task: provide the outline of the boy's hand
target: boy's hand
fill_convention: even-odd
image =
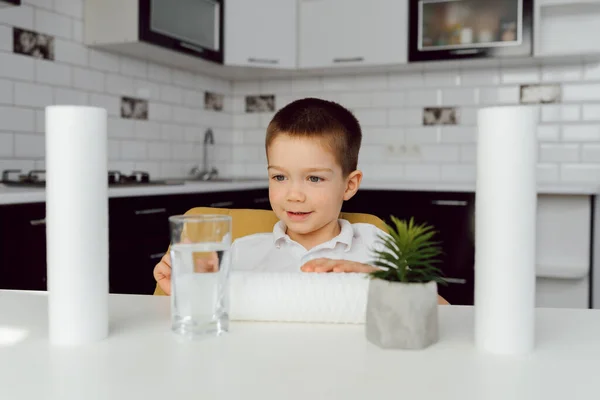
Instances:
[[[170,254],[167,252],[160,261],[154,268],[154,277],[160,287],[167,295],[171,295],[171,273],[172,271]],[[208,253],[194,253],[194,273],[202,273],[219,272],[219,262],[217,252],[212,252]]]
[[[323,258],[319,258],[310,261],[306,263],[301,267],[301,271],[306,272],[326,273],[327,272],[350,273],[368,273],[376,271],[377,268],[364,264],[352,261]]]
[[[171,261],[170,254],[167,252],[161,259],[159,263],[155,265],[154,272],[154,277],[158,284],[160,288],[164,291],[166,295],[171,295]]]
[[[304,272],[315,272],[319,273],[324,272],[347,272],[369,273],[378,270],[378,269],[369,265],[351,261],[343,260],[337,260],[324,258],[320,258],[309,261],[300,268]],[[438,305],[448,305],[451,304],[442,297],[438,295]]]

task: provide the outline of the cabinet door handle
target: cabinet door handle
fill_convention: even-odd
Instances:
[[[265,197],[261,198],[256,198],[252,201],[255,203],[264,203],[269,202],[269,198],[268,197]]]
[[[232,201],[226,201],[224,202],[219,202],[210,204],[210,207],[214,207],[218,208],[221,207],[228,207],[233,205],[235,203]]]
[[[466,284],[467,282],[467,280],[466,279],[456,278],[441,278],[445,281],[449,283],[458,284]]]
[[[135,215],[140,215],[157,214],[164,213],[166,212],[166,208],[156,208],[154,209],[136,210],[135,213]]]
[[[452,54],[461,55],[468,55],[477,54],[481,52],[483,50],[477,49],[467,49],[463,50],[457,50],[451,51]]]
[[[196,52],[202,54],[206,50],[201,47],[190,44],[183,42],[179,42],[180,46]]]
[[[148,257],[153,260],[162,258],[163,257],[165,253],[154,253],[156,254],[152,254]]]
[[[250,57],[249,59],[248,57],[248,62],[252,63],[263,64],[273,64],[271,65],[279,64],[279,60],[277,59],[256,58],[254,58]]]
[[[46,220],[45,218],[43,219],[31,220],[30,223],[31,226],[35,226],[44,225],[46,224]]]
[[[469,205],[467,201],[453,200],[433,200],[431,203],[435,205],[446,206],[465,206]]]
[[[357,62],[362,62],[364,61],[364,57],[350,57],[348,58],[334,58],[333,61],[334,63],[338,63]]]

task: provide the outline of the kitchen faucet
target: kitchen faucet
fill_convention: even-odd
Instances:
[[[209,166],[208,153],[208,145],[214,146],[214,135],[212,129],[208,128],[205,133],[203,143],[203,168],[201,172],[198,167],[199,166],[194,166],[190,172],[191,175],[199,179],[204,181],[214,179],[218,174],[218,170],[213,166]]]

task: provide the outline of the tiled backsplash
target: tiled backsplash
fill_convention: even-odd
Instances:
[[[364,138],[360,164],[368,177],[423,181],[470,182],[475,178],[477,108],[485,106],[519,104],[522,85],[560,84],[560,102],[553,104],[540,104],[540,124],[536,133],[540,139],[539,180],[545,182],[600,182],[600,65],[596,62],[578,62],[566,66],[546,65],[538,67],[488,67],[480,69],[449,68],[442,70],[400,72],[358,76],[350,75],[231,82],[91,49],[83,45],[83,0],[23,0],[23,6],[0,10],[0,169],[11,168],[33,169],[44,166],[44,106],[52,104],[76,104],[100,106],[108,109],[110,167],[127,173],[134,169],[148,170],[153,176],[180,176],[202,161],[202,142],[205,129],[213,127],[216,145],[213,157],[221,174],[262,176],[266,173],[264,147],[265,128],[276,109],[298,98],[313,96],[337,101],[353,110],[363,126]],[[52,36],[54,61],[13,53],[13,27]],[[147,100],[147,121],[144,106],[135,112],[130,110],[139,99]],[[123,112],[123,97],[137,100],[130,102]]]
[[[231,105],[231,82],[91,49],[83,45],[83,0],[23,0],[23,6],[0,9],[0,169],[17,168],[26,170],[44,167],[44,107],[53,104],[93,105],[106,108],[109,114],[108,129],[109,167],[129,174],[133,169],[149,171],[152,177],[185,175],[195,165],[202,163],[202,143],[205,130],[210,127],[214,129],[216,148],[214,161],[221,173],[232,173],[233,119]],[[14,27],[51,36],[54,40],[54,61],[13,53],[13,31]],[[205,95],[206,91],[225,97],[221,111],[215,110],[214,101],[215,96],[211,97],[211,109],[205,109]],[[149,101],[147,111],[137,103],[122,104],[122,97]],[[136,111],[131,110],[132,104],[137,106]]]
[[[234,132],[245,150],[234,151],[234,160],[246,162],[245,173],[252,175],[264,171],[264,155],[262,149],[265,128],[272,114],[253,115],[244,113],[244,96],[248,94],[275,94],[276,109],[297,98],[312,96],[338,101],[353,110],[363,126],[364,138],[360,164],[367,177],[421,181],[474,182],[476,157],[476,120],[478,107],[520,104],[522,85],[526,101],[530,101],[532,85],[544,85],[541,99],[559,102],[552,104],[539,104],[540,122],[536,133],[540,141],[538,172],[539,181],[553,183],[600,182],[600,65],[596,62],[577,62],[565,65],[489,67],[478,69],[449,68],[445,70],[431,70],[359,76],[328,76],[297,79],[233,82]],[[442,106],[443,114],[432,115],[431,107],[439,111]],[[562,95],[556,99],[556,88],[552,85],[558,85]],[[451,113],[452,109],[456,110],[456,126]]]

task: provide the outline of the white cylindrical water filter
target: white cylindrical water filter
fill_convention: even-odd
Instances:
[[[80,345],[103,339],[108,335],[108,189],[107,166],[107,111],[99,108],[72,106],[51,106],[46,108],[46,222],[49,337],[50,343],[56,345]]]
[[[230,302],[230,319],[236,321],[293,322],[320,323],[365,324],[365,319],[369,280],[365,274],[355,273],[334,273],[328,274],[293,272],[250,272],[232,271],[229,282]]]
[[[538,119],[537,108],[516,106],[481,109],[478,115],[478,128],[475,243],[475,340],[477,348],[483,351],[498,354],[526,354],[534,348],[535,295],[535,240],[537,195],[536,184],[537,140],[536,131]]]

